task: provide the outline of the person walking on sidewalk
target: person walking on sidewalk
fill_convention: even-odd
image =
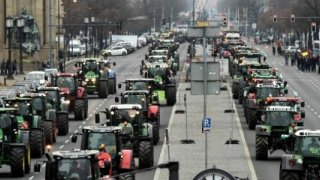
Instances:
[[[289,61],[289,53],[287,51],[284,56],[285,60],[285,65],[288,65]]]
[[[273,55],[275,55],[276,49],[274,45],[272,45],[272,49]]]

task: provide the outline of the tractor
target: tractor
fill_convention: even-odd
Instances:
[[[263,107],[259,106],[261,100],[262,100],[268,97],[279,97],[280,95],[287,94],[288,90],[283,87],[275,82],[273,81],[263,81],[263,83],[257,83],[251,86],[245,88],[243,96],[244,96],[244,101],[243,105],[244,109],[244,113],[249,129],[253,130],[255,127],[260,118]]]
[[[147,122],[151,123],[153,128],[153,142],[155,146],[159,141],[160,137],[160,109],[160,108],[157,102],[158,97],[157,96],[153,96],[149,91],[145,90],[132,90],[130,91],[124,91],[121,95],[121,104],[140,104],[142,108],[143,116],[146,121]],[[115,102],[119,102],[119,97],[115,97]]]
[[[288,154],[283,154],[281,160],[280,167],[279,180],[303,179],[312,180],[316,180],[320,179],[320,145],[319,147],[320,141],[320,130],[316,129],[302,129],[304,130],[299,130],[292,135],[287,138],[293,138],[293,145],[291,146],[291,150]]]
[[[31,159],[30,154],[30,148],[31,144],[29,142],[29,131],[26,123],[20,118],[17,117],[19,113],[17,109],[9,107],[10,108],[0,108],[0,142],[1,146],[0,151],[1,155],[0,162],[0,166],[5,165],[9,165],[11,168],[11,176],[16,177],[23,177],[25,174],[30,172]]]
[[[288,138],[283,138],[287,135],[291,135],[299,128],[293,119],[293,116],[296,112],[296,108],[289,106],[281,106],[283,105],[277,106],[273,105],[271,106],[267,106],[264,111],[262,115],[260,124],[255,126],[256,134],[256,160],[264,160],[268,159],[268,149],[272,153],[279,149],[283,150],[284,152],[288,152],[292,143],[292,139]]]
[[[67,135],[69,130],[69,126],[68,113],[69,112],[68,107],[70,102],[66,100],[65,99],[60,93],[60,89],[57,87],[38,87],[37,90],[37,92],[46,94],[46,99],[50,102],[52,107],[51,111],[55,111],[56,115],[56,124],[58,131],[58,135]]]
[[[61,151],[55,151],[51,153],[46,153],[47,161],[44,163],[46,164],[45,171],[45,180],[57,180],[64,179],[68,180],[77,179],[88,179],[93,180],[100,179],[100,169],[98,164],[99,160],[98,157],[99,151],[95,150],[83,150],[73,149],[75,150]],[[40,172],[41,168],[41,164],[37,162],[34,166],[34,172]],[[110,169],[110,163],[109,166]]]
[[[35,97],[31,97],[27,95],[20,95],[13,98],[8,98],[4,100],[5,107],[10,108],[17,108],[18,112],[17,119],[20,121],[26,121],[28,125],[28,129],[30,133],[30,149],[32,157],[40,158],[44,154],[45,148],[46,143],[52,143],[53,136],[53,132],[52,122],[55,120],[50,121],[46,121],[44,113],[43,105],[44,101],[41,97],[36,99]],[[45,96],[43,93],[41,96]],[[48,140],[47,138],[48,135]]]
[[[111,155],[112,161],[112,175],[117,175],[128,172],[133,171],[135,168],[133,147],[131,143],[133,140],[131,136],[130,132],[132,132],[132,126],[129,125],[121,127],[122,126],[106,126],[102,125],[100,126],[84,126],[81,133],[77,133],[82,135],[81,146],[80,148],[83,150],[97,150],[101,144],[106,144],[106,151]],[[150,154],[144,149],[140,149],[143,158],[147,158]],[[134,179],[134,175],[130,175],[119,178],[124,179],[130,180]],[[72,138],[72,142],[77,142],[77,136],[73,134]],[[96,120],[99,121],[99,116],[98,114]],[[143,140],[141,143],[141,148],[143,147]]]
[[[71,73],[61,73],[57,74],[54,80],[55,81],[54,86],[60,88],[61,93],[65,98],[67,100],[70,102],[69,105],[68,110],[69,108],[69,113],[72,112],[74,113],[74,119],[77,120],[83,120],[87,118],[88,114],[88,99],[86,90],[82,85],[82,80],[78,79],[76,75]]]
[[[106,114],[106,118],[107,120],[105,124],[108,126],[116,126],[123,127],[129,136],[132,141],[127,145],[131,145],[131,149],[133,150],[133,157],[137,157],[139,160],[139,168],[148,168],[153,166],[154,160],[153,153],[154,155],[153,144],[153,129],[152,125],[144,120],[143,115],[142,108],[140,104],[120,104],[118,105],[111,105],[110,108],[105,111],[100,111]],[[100,122],[99,113],[94,117],[96,117],[96,122],[98,123]]]
[[[52,101],[50,102],[45,93],[37,93],[29,92],[31,93],[20,94],[20,97],[30,98],[32,99],[31,103],[32,107],[32,117],[37,115],[39,119],[36,121],[40,121],[37,123],[42,123],[44,135],[45,135],[45,140],[46,144],[52,144],[56,142],[57,130],[56,110],[52,108]],[[39,128],[39,125],[35,126]]]

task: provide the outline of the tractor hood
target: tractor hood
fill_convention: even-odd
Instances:
[[[86,80],[87,79],[91,79],[96,78],[96,74],[92,71],[88,71],[85,75]]]

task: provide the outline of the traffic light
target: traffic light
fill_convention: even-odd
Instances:
[[[312,32],[316,32],[316,22],[312,22],[311,24],[311,28]]]
[[[295,15],[291,15],[291,22],[295,22]]]
[[[227,18],[225,16],[223,19],[223,24],[226,25],[227,25]]]
[[[162,20],[162,25],[166,25],[166,19],[164,17]]]
[[[117,24],[117,30],[120,30],[121,32],[122,28],[122,21],[119,21]]]
[[[273,22],[276,23],[277,21],[277,15],[274,15],[273,18]]]

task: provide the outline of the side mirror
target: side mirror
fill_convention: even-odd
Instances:
[[[152,98],[153,102],[158,102],[159,100],[158,96],[153,96]]]
[[[305,102],[303,100],[301,103],[301,107],[305,107]]]
[[[110,119],[110,112],[108,108],[106,108],[106,118],[109,119]]]
[[[301,118],[305,118],[305,111],[301,111]]]
[[[288,94],[288,89],[285,89],[284,92],[284,94]]]
[[[287,81],[284,81],[284,87],[288,86],[287,85]]]
[[[141,65],[144,65],[144,60],[141,60]]]
[[[148,59],[148,55],[146,53],[145,58],[146,61]]]
[[[71,140],[72,143],[76,143],[77,141],[77,135],[72,135]]]
[[[119,90],[120,89],[121,89],[122,86],[120,82],[118,85]]]
[[[95,115],[95,123],[100,123],[100,114],[98,113],[96,114]]]
[[[45,76],[45,80],[48,81],[48,76]]]
[[[41,168],[41,164],[40,163],[36,163],[35,165],[34,163],[34,172],[40,172]]]
[[[116,66],[116,62],[113,62],[113,66]]]
[[[26,77],[24,77],[24,80],[26,80]]]
[[[115,102],[119,103],[117,102],[119,102],[119,97],[115,97]]]

